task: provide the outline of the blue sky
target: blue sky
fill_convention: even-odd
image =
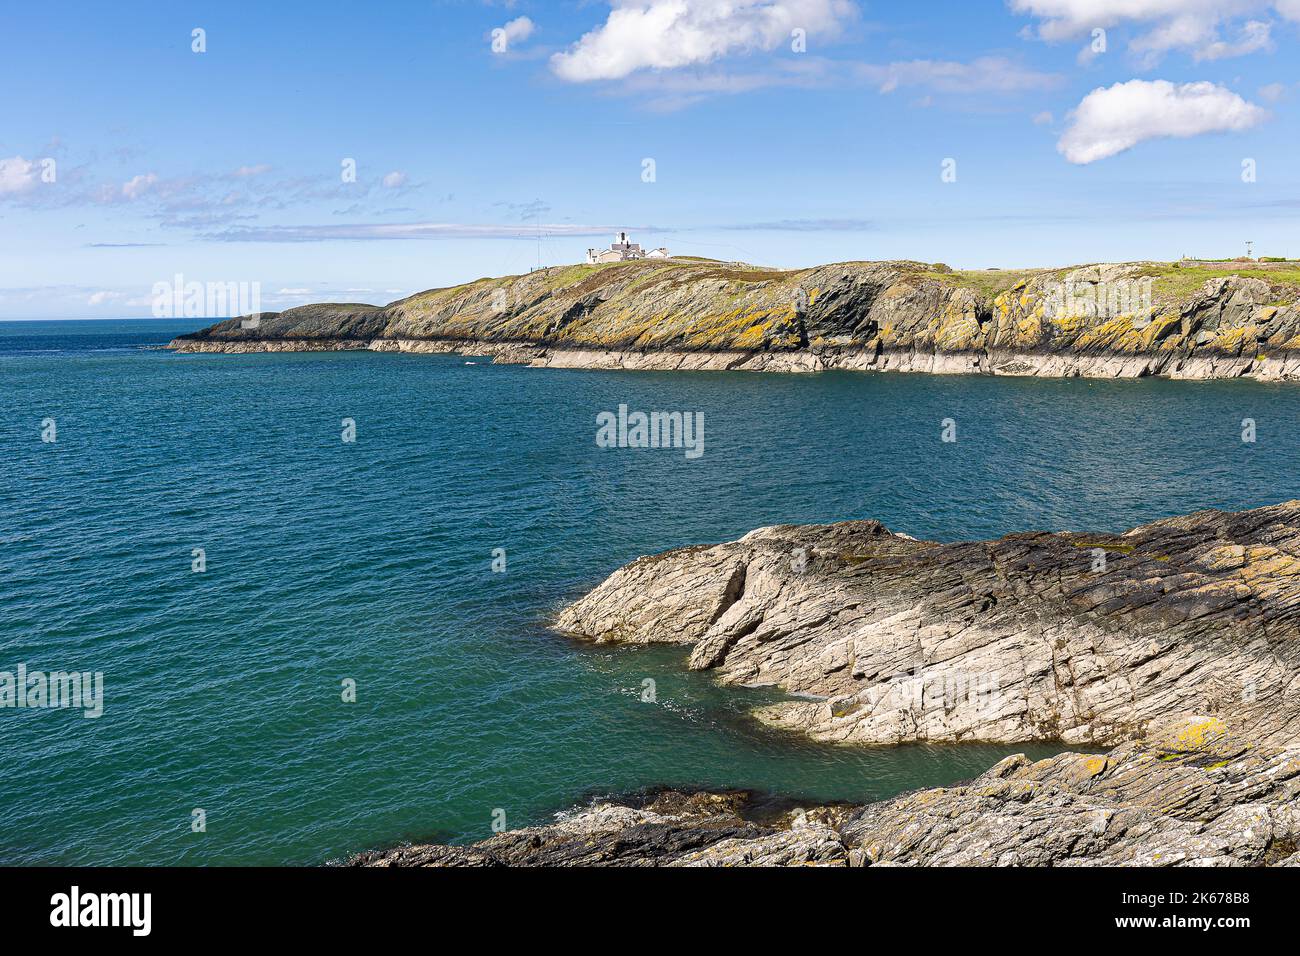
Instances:
[[[180,273],[189,281],[260,282],[266,310],[323,300],[383,302],[423,289],[577,260],[619,228],[675,252],[793,267],[839,260],[909,258],[979,268],[1240,254],[1251,239],[1256,254],[1300,256],[1298,143],[1300,0],[1034,0],[874,3],[863,0],[562,0],[272,3],[59,3],[9,5],[0,39],[0,78],[11,92],[0,117],[0,318],[149,316],[153,285]],[[346,159],[356,160],[356,182],[342,181]],[[194,29],[204,30],[205,52],[194,52]]]

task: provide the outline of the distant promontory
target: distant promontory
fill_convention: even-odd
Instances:
[[[726,369],[797,372],[831,369],[1052,376],[1293,379],[1300,377],[1300,262],[1252,260],[1113,263],[1056,269],[956,271],[943,265],[906,261],[838,263],[793,271],[685,257],[560,266],[422,292],[386,305],[318,304],[226,320],[170,343],[179,352],[321,351],[351,349],[491,355],[496,362],[558,367],[649,369]]]

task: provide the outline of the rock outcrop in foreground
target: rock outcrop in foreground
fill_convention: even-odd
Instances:
[[[562,613],[557,626],[581,639],[636,644],[668,642],[690,646],[689,667],[713,671],[726,682],[780,686],[797,697],[757,712],[760,718],[823,740],[874,745],[918,741],[1061,741],[1087,749],[1036,762],[1012,755],[967,784],[912,793],[864,806],[807,806],[778,815],[757,812],[744,793],[666,793],[648,799],[604,802],[564,815],[555,824],[506,833],[467,847],[415,846],[355,858],[360,865],[1300,865],[1300,500],[1240,513],[1209,511],[1150,523],[1123,534],[1025,533],[990,541],[941,544],[895,535],[874,521],[759,529],[732,543],[679,549],[628,564]]]
[[[1106,754],[1066,754],[1032,763],[1020,755],[1008,757],[972,782],[947,788],[924,790],[862,807],[807,805],[776,815],[753,812],[747,793],[665,793],[649,799],[600,803],[562,816],[558,823],[503,833],[470,846],[422,845],[360,855],[348,862],[364,866],[863,866],[1300,865],[1300,749],[1259,753],[1214,736],[1174,750],[1128,743]]]
[[[175,340],[170,347],[183,352],[362,350],[491,354],[495,361],[540,366],[645,369],[735,369],[797,372],[833,369],[1058,376],[1216,378],[1246,376],[1268,379],[1300,378],[1300,268],[1294,263],[1108,264],[1056,270],[956,272],[940,264],[909,262],[852,262],[788,271],[686,258],[557,267],[417,294],[387,305],[321,304],[262,314],[257,320],[231,319]]]
[[[1099,746],[1157,737],[1189,723],[1211,722],[1251,745],[1285,745],[1300,738],[1300,501],[1236,513],[1207,511],[1150,523],[1123,534],[1022,532],[991,541],[939,544],[893,534],[876,521],[761,528],[730,544],[684,548],[636,560],[562,612],[557,627],[584,639],[615,643],[676,643],[690,646],[689,665],[734,684],[775,685],[798,697],[756,712],[760,719],[826,741],[863,743],[1057,740]]]

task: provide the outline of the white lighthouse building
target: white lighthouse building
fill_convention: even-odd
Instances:
[[[586,260],[588,264],[604,263],[646,258],[669,258],[669,251],[663,247],[652,250],[648,253],[643,251],[641,245],[630,241],[626,232],[619,232],[607,251],[593,248],[588,248]]]

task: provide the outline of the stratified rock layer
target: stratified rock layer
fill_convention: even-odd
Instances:
[[[756,818],[746,793],[662,793],[652,801],[604,802],[566,814],[555,824],[506,832],[470,846],[421,845],[359,855],[349,863],[367,866],[855,866],[878,865],[968,866],[1193,865],[1297,865],[1300,861],[1300,749],[1256,752],[1216,737],[1179,750],[1127,744],[1105,754],[1066,754],[1036,762],[1013,755],[968,784],[924,790],[862,807],[812,805]]]
[[[725,682],[777,686],[799,697],[758,711],[758,718],[821,740],[874,744],[920,741],[1061,741],[1105,746],[1164,734],[1190,724],[1212,726],[1254,745],[1285,745],[1300,737],[1300,633],[1300,501],[1237,513],[1207,511],[1147,524],[1124,534],[1024,533],[989,541],[940,544],[894,535],[876,521],[757,529],[732,543],[681,549],[636,560],[561,613],[559,629],[598,642],[690,644],[690,668],[713,671]]]
[[[1213,378],[1245,376],[1276,380],[1300,376],[1300,269],[1293,264],[1225,263],[1218,268],[1150,263],[1106,264],[1059,270],[954,272],[946,267],[913,262],[848,262],[788,272],[691,258],[559,267],[426,292],[383,306],[325,303],[261,315],[256,323],[234,318],[174,341],[172,347],[185,353],[362,349],[486,354],[501,362],[546,366],[645,369],[731,369],[798,372],[843,369],[1056,376]]]
[[[1060,740],[1101,746],[1097,752],[1065,753],[1038,762],[1012,755],[967,784],[917,791],[865,806],[802,806],[775,813],[740,793],[660,793],[652,799],[608,800],[563,815],[555,824],[502,833],[470,846],[422,845],[359,855],[352,865],[868,866],[1300,865],[1300,709],[1297,705],[1297,611],[1300,607],[1300,501],[1237,513],[1206,511],[1144,525],[1124,534],[1025,533],[990,541],[941,544],[894,535],[876,521],[757,529],[734,543],[681,549],[631,562],[562,613],[557,625],[578,637],[607,642],[689,644],[691,667],[716,671],[725,681],[778,685],[801,696],[760,712],[760,717],[825,740],[869,743]]]

